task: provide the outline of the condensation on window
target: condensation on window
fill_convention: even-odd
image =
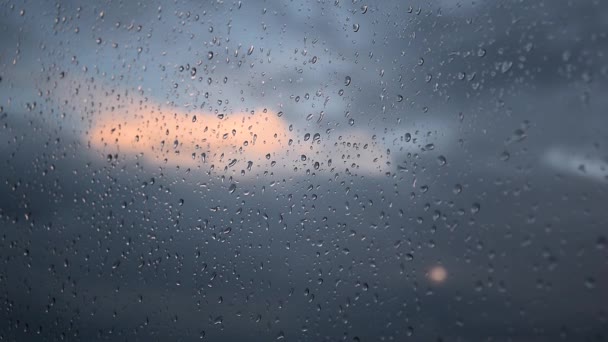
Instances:
[[[0,340],[13,341],[543,341],[605,341],[608,337],[608,116],[608,3],[598,0],[562,1],[396,1],[328,0],[306,1],[6,1],[0,2],[0,331]]]

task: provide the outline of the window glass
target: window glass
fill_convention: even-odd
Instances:
[[[351,0],[283,1],[6,1],[0,5],[0,340],[13,341],[405,341],[602,341],[608,339],[608,97],[608,2],[597,0],[557,1],[373,1]]]

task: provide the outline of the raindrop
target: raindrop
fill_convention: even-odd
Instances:
[[[462,186],[460,184],[456,184],[453,189],[453,193],[456,194],[460,194],[462,191]]]
[[[446,158],[442,155],[438,156],[440,157],[437,157],[438,164],[441,166],[445,165],[447,162]]]
[[[608,244],[608,239],[604,236],[599,236],[596,241],[596,248],[599,249],[605,249],[607,244]]]
[[[589,289],[594,289],[595,287],[595,279],[592,277],[587,277],[585,280],[585,286]]]
[[[504,61],[501,66],[501,72],[504,73],[508,72],[511,68],[513,64],[513,62],[509,61]]]
[[[478,203],[473,203],[471,209],[471,213],[474,214],[478,213],[480,210],[480,204]]]
[[[345,79],[345,86],[349,86],[351,83],[351,78],[350,76],[346,76]]]

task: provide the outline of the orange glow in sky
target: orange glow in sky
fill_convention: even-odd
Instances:
[[[136,154],[142,153],[144,158],[167,164],[189,166],[199,165],[204,162],[223,167],[232,163],[252,161],[256,162],[278,153],[283,154],[290,150],[289,143],[291,135],[285,122],[273,112],[266,110],[257,110],[252,113],[240,113],[230,114],[223,118],[207,113],[189,113],[175,110],[167,111],[135,108],[134,106],[120,110],[126,115],[102,115],[94,124],[90,132],[90,143],[97,148],[102,148],[109,152]]]
[[[136,156],[150,163],[188,168],[201,168],[218,172],[228,171],[235,176],[247,169],[248,177],[268,171],[275,174],[294,175],[295,170],[325,170],[335,173],[348,169],[358,175],[381,176],[390,169],[390,161],[382,144],[377,144],[361,131],[350,130],[347,135],[314,135],[315,127],[308,138],[304,138],[302,131],[295,135],[285,119],[272,110],[262,109],[227,114],[221,118],[215,114],[182,110],[174,108],[162,108],[157,104],[138,105],[124,104],[97,112],[85,139],[90,146],[102,155]],[[317,133],[324,130],[316,127]]]

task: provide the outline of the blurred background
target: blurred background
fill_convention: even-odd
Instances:
[[[556,1],[372,1],[350,0],[284,1],[1,1],[0,15],[0,341],[30,341],[608,341],[608,43],[608,2],[598,0]]]

